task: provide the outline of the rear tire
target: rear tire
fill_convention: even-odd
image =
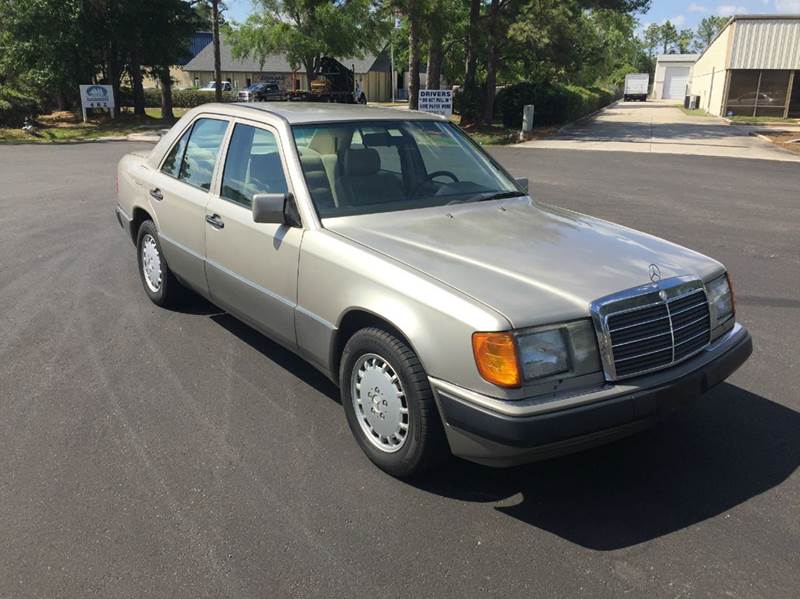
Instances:
[[[140,275],[145,292],[153,303],[161,307],[170,307],[179,303],[184,296],[185,289],[179,282],[168,266],[163,254],[157,230],[152,220],[146,220],[140,226],[137,237],[137,258]]]
[[[342,402],[349,426],[360,447],[373,463],[395,477],[410,477],[432,468],[448,457],[449,453],[443,428],[424,369],[412,349],[396,336],[380,328],[365,328],[355,333],[346,344],[341,361],[339,376]]]

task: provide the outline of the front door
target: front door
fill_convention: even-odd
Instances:
[[[201,117],[197,119],[175,143],[149,185],[150,203],[154,211],[159,231],[159,237],[166,261],[172,271],[183,281],[201,292],[207,291],[204,263],[205,211],[209,196],[209,191],[220,147],[228,124],[227,120]]]
[[[260,193],[285,193],[289,190],[277,133],[269,127],[238,122],[234,127],[229,143],[218,194],[212,194],[206,209],[206,271],[210,294],[214,302],[264,332],[292,346],[296,344],[294,312],[297,302],[297,275],[300,246],[303,230],[282,225],[253,222],[251,207],[253,195]]]

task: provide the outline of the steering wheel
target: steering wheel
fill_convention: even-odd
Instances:
[[[437,177],[442,176],[446,176],[452,179],[453,182],[459,182],[458,176],[449,171],[444,170],[440,170],[434,172],[427,175],[424,182],[430,181]]]
[[[437,177],[441,176],[445,176],[451,178],[454,183],[460,182],[457,176],[451,172],[446,170],[440,170],[428,174],[422,181],[420,181],[414,189],[412,195],[412,197],[417,195],[421,188],[426,184],[430,182]]]

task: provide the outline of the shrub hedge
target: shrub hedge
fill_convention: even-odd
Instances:
[[[505,127],[516,128],[521,127],[523,107],[528,104],[534,104],[534,122],[538,125],[553,125],[571,121],[591,113],[611,103],[616,98],[612,92],[596,87],[586,88],[578,86],[553,83],[538,83],[524,81],[506,87],[497,93],[495,107]]]
[[[39,104],[36,98],[12,87],[8,86],[0,86],[0,125],[4,126],[17,127],[21,126],[26,116],[36,115],[39,111]]]
[[[196,89],[189,89],[181,90],[173,89],[172,94],[173,106],[177,108],[190,108],[214,101],[214,92],[202,92]],[[161,106],[161,90],[154,88],[148,88],[144,90],[145,102],[145,106],[155,108]],[[120,92],[121,98],[120,102],[122,106],[133,106],[132,91],[128,88],[123,88]],[[236,92],[223,92],[223,102],[232,102],[236,101]]]

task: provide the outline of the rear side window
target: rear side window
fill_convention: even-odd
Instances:
[[[161,171],[173,177],[177,177],[179,173],[181,163],[183,159],[185,148],[191,132],[191,128],[189,128],[172,148],[162,166]]]
[[[251,207],[253,195],[261,193],[286,193],[288,189],[275,136],[269,131],[242,124],[236,124],[230,141],[223,175],[221,196],[248,208]]]
[[[228,123],[220,120],[203,118],[196,121],[191,131],[185,151],[178,178],[190,184],[209,191],[214,169],[220,148]]]

